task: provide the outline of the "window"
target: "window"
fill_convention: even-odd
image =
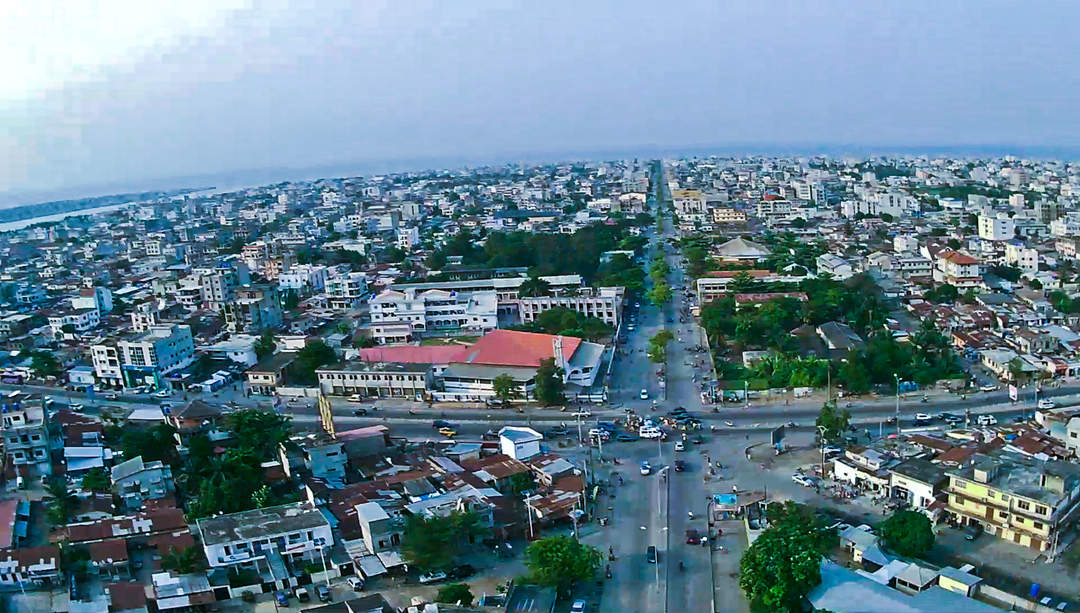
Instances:
[[[1046,515],[1048,510],[1047,506],[1042,506],[1040,505],[1035,507],[1035,512],[1041,515]]]
[[[1034,528],[1038,530],[1043,530],[1044,526],[1041,522],[1035,521],[1032,524]]]
[[[1030,510],[1031,506],[1029,502],[1022,500],[1017,501],[1017,505],[1020,509],[1025,510]]]
[[[955,479],[954,481],[954,485],[955,487],[963,489],[967,487],[967,482],[963,480],[959,479]]]

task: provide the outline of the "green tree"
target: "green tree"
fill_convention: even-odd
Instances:
[[[455,583],[440,587],[435,598],[436,602],[458,605],[464,607],[470,607],[475,597],[466,583]]]
[[[254,348],[258,360],[262,360],[273,354],[276,349],[276,343],[274,335],[271,330],[265,330],[256,342]]]
[[[531,276],[518,287],[518,295],[521,297],[539,297],[549,295],[550,291],[550,284],[537,276]]]
[[[31,369],[36,376],[43,378],[51,376],[59,376],[62,372],[59,362],[53,353],[49,351],[42,350],[31,352]]]
[[[226,427],[230,430],[240,449],[229,450],[236,456],[242,455],[243,448],[251,450],[255,457],[255,462],[263,462],[276,455],[279,444],[287,440],[291,433],[291,418],[268,411],[256,409],[242,409],[230,413],[225,420]]]
[[[653,287],[649,290],[648,295],[649,300],[656,306],[661,306],[671,300],[672,296],[672,291],[669,285],[664,281],[654,283]]]
[[[887,546],[897,553],[903,556],[918,556],[929,550],[934,545],[935,537],[930,520],[921,512],[904,509],[900,509],[895,512],[881,524],[881,536]]]
[[[956,301],[959,296],[959,292],[956,287],[948,283],[944,283],[923,293],[924,297],[927,301],[935,303],[951,303]]]
[[[555,365],[553,357],[541,361],[536,373],[534,391],[536,398],[546,406],[561,404],[565,402],[563,374],[563,369]]]
[[[173,570],[180,574],[188,574],[197,572],[206,567],[205,558],[201,549],[193,546],[189,546],[179,550],[175,547],[170,547],[168,552],[162,556],[161,563],[162,570]]]
[[[851,415],[847,409],[838,409],[835,402],[825,402],[822,407],[815,423],[816,426],[824,428],[823,438],[827,442],[834,442],[840,440],[849,429]]]
[[[820,566],[822,558],[829,545],[828,533],[814,517],[803,508],[793,503],[789,505],[770,505],[767,512],[771,525],[748,548],[740,560],[739,585],[754,610],[798,612],[802,610],[803,597],[820,582]]]
[[[647,355],[650,361],[657,363],[664,363],[666,360],[666,347],[674,338],[674,334],[669,330],[664,329],[658,332],[649,339],[647,347]]]
[[[503,403],[508,403],[518,396],[518,387],[513,377],[506,373],[502,373],[495,377],[493,381],[493,385],[495,397]]]
[[[449,568],[465,544],[483,532],[479,516],[470,512],[455,511],[446,516],[406,515],[402,544],[402,550],[411,565],[421,571],[437,570]]]
[[[161,461],[171,465],[176,463],[177,456],[174,437],[176,430],[169,424],[162,423],[146,428],[127,427],[123,430],[120,447],[124,460],[129,460],[136,457],[142,457],[144,462]]]
[[[575,582],[591,580],[602,563],[602,553],[594,547],[583,544],[569,536],[558,535],[542,538],[530,544],[527,549],[525,565],[530,570],[530,579],[541,585],[556,587],[561,594],[567,594]]]
[[[384,256],[387,262],[396,263],[403,262],[407,255],[406,251],[394,245],[390,245],[384,251]]]
[[[55,525],[64,525],[69,521],[78,504],[78,499],[73,491],[69,489],[66,481],[63,477],[51,476],[46,483],[46,491],[52,498],[48,504],[47,515],[50,522]]]
[[[86,490],[96,493],[109,492],[111,485],[111,481],[109,476],[103,468],[92,468],[85,473],[81,480],[81,487]]]
[[[296,358],[290,366],[289,371],[292,381],[297,384],[304,385],[313,385],[317,383],[316,369],[338,361],[337,353],[321,339],[314,339],[298,352]]]

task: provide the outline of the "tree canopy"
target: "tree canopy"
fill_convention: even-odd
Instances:
[[[289,368],[290,379],[297,384],[306,385],[313,385],[318,382],[315,371],[319,368],[338,361],[337,353],[321,339],[315,339],[309,343],[297,353],[296,358]]]
[[[666,362],[666,347],[674,338],[674,334],[669,330],[664,329],[659,331],[649,339],[647,347],[647,355],[650,361],[656,363],[662,363]]]
[[[496,398],[502,402],[507,403],[515,398],[519,395],[518,391],[519,389],[513,377],[506,373],[502,373],[495,377],[493,381],[493,390]]]
[[[602,553],[594,547],[583,544],[569,536],[559,535],[546,537],[533,542],[527,547],[525,565],[529,569],[530,579],[541,585],[556,587],[564,595],[576,581],[583,581],[592,579],[602,563]]]
[[[549,406],[565,403],[563,370],[556,366],[553,357],[541,361],[536,373],[534,392],[537,399],[543,404]]]
[[[435,598],[436,602],[451,604],[455,604],[464,607],[470,607],[475,597],[466,583],[455,583],[440,587]]]
[[[923,554],[933,546],[935,538],[930,520],[921,512],[905,509],[899,509],[884,521],[880,528],[882,538],[888,547],[902,556],[917,556]]]
[[[850,412],[846,409],[838,409],[834,401],[829,401],[824,403],[814,425],[820,428],[824,427],[823,438],[826,442],[835,442],[841,440],[848,430],[850,423]]]
[[[402,544],[402,550],[411,565],[421,571],[448,569],[453,564],[454,560],[471,537],[478,536],[481,532],[480,516],[470,512],[454,511],[447,516],[431,516],[412,514],[406,516]]]
[[[785,505],[774,504],[769,506],[768,516],[771,524],[748,548],[740,560],[739,584],[754,610],[801,612],[804,596],[820,582],[820,566],[822,558],[830,544],[829,532],[807,509],[789,501]]]
[[[594,341],[613,334],[613,329],[609,324],[598,318],[584,315],[572,309],[565,307],[554,307],[539,313],[534,321],[530,323],[512,326],[511,329],[565,336],[573,336]]]

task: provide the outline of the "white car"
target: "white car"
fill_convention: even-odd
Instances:
[[[352,402],[356,403],[363,402],[363,397],[358,394],[354,394],[350,396],[347,398],[348,402]]]
[[[442,571],[430,571],[419,576],[419,582],[422,584],[426,584],[433,583],[447,579],[447,574]]]
[[[570,610],[570,613],[585,613],[586,607],[586,601],[582,599],[579,599],[574,601]]]
[[[154,394],[155,397],[160,399],[169,398],[171,394],[168,390],[160,390]]]
[[[674,449],[676,452],[680,452],[685,451],[685,444],[681,441],[679,441],[675,443]]]
[[[648,391],[646,389],[642,389],[639,394],[639,398],[643,400],[647,400],[649,397]]]
[[[980,387],[981,392],[992,392],[997,390],[997,386],[995,385],[985,385]]]
[[[1056,403],[1051,400],[1047,399],[1043,399],[1038,401],[1037,405],[1039,409],[1052,409],[1056,407]]]
[[[84,409],[84,405],[80,404],[71,404],[70,406],[70,410],[74,412],[82,412]]]
[[[998,421],[994,415],[987,414],[977,416],[976,420],[976,424],[980,426],[984,426],[997,425]]]
[[[650,464],[646,461],[642,461],[639,468],[640,474],[643,476],[647,476],[651,474],[652,469]]]
[[[105,394],[105,398],[109,400],[115,400],[119,399],[119,394],[116,392],[110,392]]]
[[[793,482],[797,483],[806,487],[814,487],[818,484],[812,477],[798,473],[794,473],[792,477]]]

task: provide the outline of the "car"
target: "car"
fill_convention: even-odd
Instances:
[[[672,416],[684,415],[688,413],[687,409],[683,407],[678,407],[671,410],[668,414]]]
[[[105,394],[105,398],[108,400],[115,400],[119,399],[119,394],[116,392],[109,392]]]
[[[950,415],[952,416],[945,417],[944,420],[947,425],[957,425],[962,423],[965,421],[963,417],[954,415]]]
[[[980,426],[988,426],[997,425],[998,421],[994,415],[988,414],[976,416],[976,424]]]
[[[481,439],[487,441],[496,441],[500,439],[498,432],[492,429],[490,429],[482,434]]]
[[[639,440],[639,437],[629,433],[621,433],[616,436],[616,440],[622,442],[633,442]]]
[[[836,446],[831,445],[823,447],[823,452],[826,457],[842,454],[842,449]]]
[[[596,425],[597,428],[604,429],[610,433],[614,433],[616,431],[616,427],[614,423],[609,421],[598,421]]]
[[[602,441],[606,441],[610,439],[610,433],[606,430],[598,428],[593,428],[588,431],[587,435],[590,440],[594,440],[598,439]]]
[[[570,613],[585,613],[586,609],[586,601],[582,599],[578,599],[573,602],[571,606]]]
[[[161,398],[169,398],[171,394],[168,390],[160,390],[154,394],[155,397],[160,399]]]
[[[432,428],[435,429],[448,428],[452,428],[456,425],[446,420],[441,419],[437,419],[432,421]]]
[[[463,579],[471,576],[476,573],[476,568],[469,564],[462,564],[454,567],[448,573],[448,577],[451,579]]]
[[[586,409],[581,410],[570,413],[570,417],[581,418],[586,419],[592,417],[592,413]]]
[[[985,385],[978,388],[983,392],[992,392],[997,390],[997,386],[995,385]]]
[[[701,542],[701,536],[697,529],[690,528],[685,531],[685,543],[692,545],[699,545]]]
[[[445,580],[447,577],[447,573],[442,571],[430,571],[420,575],[419,580],[420,584],[429,584]]]
[[[75,403],[77,404],[71,404],[69,408],[70,408],[71,411],[76,412],[82,412],[84,409],[84,405]]]
[[[457,433],[455,429],[449,427],[439,428],[438,433],[449,438],[455,436]]]
[[[324,603],[332,601],[332,594],[329,588],[325,584],[321,584],[316,587],[316,594],[319,601]]]
[[[354,395],[350,395],[347,399],[348,402],[361,402],[363,401],[363,397],[359,394],[352,394]]]
[[[674,460],[674,468],[675,472],[681,472],[685,471],[687,466],[686,462],[680,459]]]
[[[983,528],[981,524],[973,524],[965,527],[963,532],[965,540],[972,541],[976,540],[983,532]]]
[[[557,437],[566,436],[569,432],[568,428],[561,426],[555,426],[548,431],[549,436]]]
[[[651,466],[648,461],[643,460],[640,464],[639,469],[641,475],[646,476],[650,475],[652,470]]]
[[[275,601],[278,606],[288,606],[289,602],[287,594],[283,591],[276,591],[275,594]]]
[[[794,473],[792,477],[793,482],[797,483],[806,487],[816,487],[817,482],[814,478],[804,474],[798,473]]]
[[[927,425],[931,423],[932,419],[930,415],[926,413],[916,413],[914,420],[916,425]]]
[[[297,598],[300,602],[306,602],[310,600],[310,595],[307,589],[303,587],[295,587],[295,594]]]
[[[361,407],[353,410],[353,416],[364,416],[368,415],[369,410],[365,407]]]
[[[646,389],[642,389],[639,394],[639,398],[643,400],[647,400],[649,397],[648,391]]]
[[[646,562],[652,564],[656,564],[658,560],[658,555],[656,546],[651,545],[647,547],[646,556]]]
[[[1037,406],[1040,409],[1052,409],[1056,407],[1056,403],[1051,400],[1047,399],[1043,399],[1038,401]]]
[[[685,451],[685,444],[681,441],[677,441],[675,444],[674,449],[676,452],[680,452]]]
[[[936,415],[936,419],[943,421],[947,423],[952,418],[958,417],[956,415],[948,412],[941,412]]]
[[[353,576],[348,578],[347,583],[351,590],[356,591],[356,592],[363,591],[365,584],[364,580],[362,578]]]

